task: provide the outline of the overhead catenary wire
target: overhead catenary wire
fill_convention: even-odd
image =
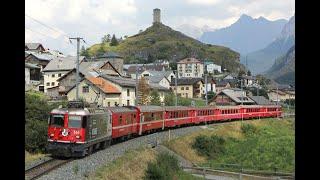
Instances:
[[[34,33],[39,34],[43,36],[45,36],[58,41],[60,42],[61,41],[57,38],[52,37],[38,31],[36,31],[28,27],[26,27],[24,28]],[[74,47],[75,45],[74,43],[73,45],[71,42],[66,44],[68,44],[69,46],[71,43]]]
[[[36,19],[26,14],[24,15],[28,17],[29,17],[29,18],[38,23],[52,30],[61,34],[64,34],[65,37],[70,38],[68,37],[69,35],[62,31],[57,29],[58,28],[54,28]]]

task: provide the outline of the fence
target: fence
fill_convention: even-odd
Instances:
[[[230,166],[235,166],[239,168],[238,170],[230,171],[226,170],[229,168],[217,168],[213,169],[210,167],[198,167],[200,166],[194,167],[181,167],[186,171],[188,171],[192,173],[204,175],[205,180],[207,175],[224,176],[240,179],[240,180],[245,179],[263,180],[268,179],[294,179],[294,173],[282,172],[278,172],[275,168],[275,171],[260,171],[256,170],[244,169],[239,165],[233,164],[225,164],[223,165]]]

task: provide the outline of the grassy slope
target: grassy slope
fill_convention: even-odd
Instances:
[[[281,171],[294,171],[294,166],[293,162],[294,154],[294,125],[292,125],[292,119],[288,120],[278,121],[274,119],[266,119],[262,120],[248,121],[244,123],[249,123],[254,125],[263,131],[264,133],[257,138],[246,139],[242,133],[240,128],[241,126],[241,122],[234,122],[217,126],[213,126],[213,131],[211,128],[182,137],[165,144],[165,145],[185,158],[195,163],[202,164],[206,166],[213,166],[217,163],[238,163],[243,162],[245,166],[250,166],[250,169],[256,169],[273,170],[272,167],[276,164]],[[225,154],[222,154],[214,160],[201,156],[191,147],[196,137],[201,134],[208,136],[216,134],[216,135],[224,137],[232,137],[241,141],[235,142],[227,140],[226,147],[227,150]]]
[[[91,175],[89,179],[111,179],[109,180],[115,179],[113,180],[120,179],[142,179],[144,175],[144,173],[147,167],[147,163],[155,160],[156,156],[156,152],[152,149],[140,149],[138,150],[133,150],[128,152],[124,155],[111,163],[107,166],[104,166],[98,169],[95,173]]]
[[[146,148],[140,148],[142,149],[133,150],[129,151],[122,156],[106,166],[103,166],[95,171],[94,173],[90,175],[88,179],[108,179],[112,180],[125,179],[131,180],[136,179],[143,179],[146,170],[149,162],[155,162],[158,152],[152,149]],[[178,171],[176,175],[177,175],[178,179],[203,179],[201,178],[196,178],[189,174],[182,171]]]
[[[124,56],[125,62],[130,63],[134,62],[134,56],[141,52],[142,56],[146,57],[151,53],[153,59],[173,59],[175,54],[177,59],[181,59],[185,57],[189,57],[194,53],[199,59],[206,58],[213,59],[214,62],[220,65],[224,63],[228,69],[232,71],[236,70],[239,66],[239,53],[235,52],[228,48],[220,46],[211,45],[207,45],[202,43],[179,32],[174,30],[169,27],[162,24],[155,24],[144,31],[136,35],[129,37],[123,41],[117,46],[109,46],[109,44],[103,44],[103,49],[106,51],[114,51],[119,53]],[[96,55],[97,52],[101,44],[96,44],[88,49],[90,55]]]
[[[38,153],[32,154],[26,151],[25,152],[25,164],[28,164],[32,162],[32,161],[39,160],[39,159],[44,157],[45,155],[46,157],[46,154]]]

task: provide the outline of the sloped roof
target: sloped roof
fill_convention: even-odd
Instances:
[[[43,47],[41,43],[25,43],[25,46],[29,49],[34,50],[38,48],[40,46],[42,46]]]
[[[250,96],[250,100],[251,99],[258,105],[274,105],[274,103],[273,103],[267,99],[263,96]]]
[[[91,77],[87,78],[91,83],[95,85],[105,93],[112,93],[112,94],[116,93],[118,93],[116,94],[121,93],[117,88],[110,83],[104,79],[100,77]]]
[[[217,81],[216,83],[216,87],[225,87],[229,82],[230,81],[223,80],[221,81]]]
[[[102,77],[116,84],[119,84],[120,86],[131,87],[136,87],[136,80],[129,78],[119,77],[107,75],[103,75],[100,77]]]
[[[186,58],[184,59],[183,59],[177,62],[179,64],[183,64],[198,63],[203,63],[201,61],[195,58]]]
[[[50,71],[68,70],[73,70],[71,69],[76,68],[76,56],[69,56],[65,57],[56,57],[49,62],[47,66],[43,69],[43,72]],[[85,58],[84,56],[80,56],[79,60],[81,64],[82,62]]]
[[[50,61],[56,57],[56,56],[53,55],[48,53],[31,53],[28,55],[32,56],[36,57],[36,58],[41,60]]]
[[[145,64],[141,65],[137,64],[138,65],[130,65],[128,68],[128,74],[135,74],[136,72],[136,66],[138,66],[138,73],[140,74],[144,71],[146,70],[151,71],[162,71],[165,66],[166,68],[166,65],[156,64]]]
[[[163,78],[166,78],[163,76],[146,76],[145,78],[149,80],[149,82],[155,83],[159,83]]]
[[[177,85],[192,85],[200,81],[203,83],[204,83],[204,82],[203,78],[180,78],[178,79],[177,80]],[[170,84],[171,86],[175,85],[175,79],[174,77]]]
[[[217,95],[222,94],[222,93],[229,97],[230,98],[234,101],[238,103],[242,103],[240,102],[247,103],[254,103],[254,101],[246,96],[245,93],[245,91],[241,91],[241,89],[235,88],[231,88],[229,89],[225,89],[218,93]],[[243,101],[242,99],[243,97]]]

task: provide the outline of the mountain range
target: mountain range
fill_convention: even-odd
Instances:
[[[241,56],[240,61],[244,64],[248,64],[248,67],[253,74],[264,73],[274,64],[276,58],[277,58],[286,54],[291,47],[295,44],[295,16],[294,16],[290,18],[289,22],[284,25],[282,29],[281,33],[278,34],[277,38],[265,47],[253,52]]]
[[[278,37],[287,21],[288,20],[282,19],[271,21],[263,17],[260,17],[255,19],[247,15],[243,14],[236,22],[227,27],[219,29],[214,31],[204,32],[199,40],[205,43],[220,45],[228,47],[238,52],[242,55],[261,49],[265,47]]]
[[[295,45],[293,45],[284,56],[277,58],[271,68],[266,72],[266,76],[269,78],[274,79],[277,83],[284,84],[289,84],[294,85],[295,83]]]

